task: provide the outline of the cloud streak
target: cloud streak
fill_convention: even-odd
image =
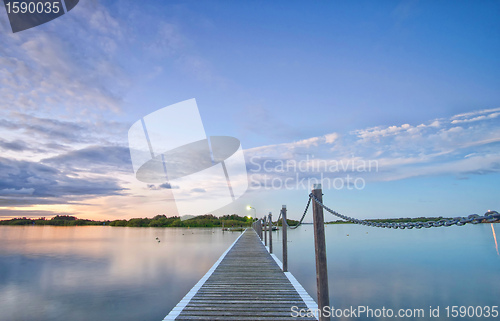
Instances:
[[[254,148],[245,151],[249,171],[253,180],[254,186],[267,186],[263,179],[290,179],[294,182],[303,178],[345,178],[346,174],[354,174],[368,181],[389,181],[421,176],[454,175],[458,177],[496,172],[500,171],[500,125],[497,116],[499,109],[487,109],[453,116],[447,119],[435,119],[423,124],[406,124],[374,127],[352,131],[348,134],[332,133],[295,142]],[[361,164],[367,164],[371,161],[376,162],[376,169],[366,170],[355,167]],[[359,164],[354,167],[345,164]]]
[[[121,97],[128,84],[128,78],[124,71],[116,62],[118,42],[123,41],[120,31],[118,20],[114,19],[105,8],[97,2],[82,2],[77,9],[60,19],[36,28],[36,32],[26,32],[14,34],[7,31],[0,33],[0,41],[5,49],[0,52],[0,104],[2,111],[47,112],[58,112],[63,111],[74,116],[86,115],[94,119],[108,111],[118,112],[121,108]],[[76,46],[81,50],[73,50]],[[102,113],[94,113],[95,109]]]
[[[500,172],[500,133],[499,118],[493,116],[498,110],[484,111],[431,120],[423,124],[400,124],[355,130],[345,134],[335,132],[282,144],[263,146],[245,150],[251,186],[257,189],[270,186],[268,179],[288,180],[295,188],[301,188],[301,179],[340,179],[346,187],[355,184],[346,180],[346,173],[354,178],[361,177],[367,182],[390,181],[423,176],[454,175],[458,178]],[[110,138],[115,131],[120,131],[124,124],[117,123],[113,125],[97,124],[88,127],[83,123],[57,120],[17,113],[11,119],[1,121],[0,126],[10,132],[19,132],[21,137],[38,136],[40,155],[50,155],[43,149],[54,148],[55,153],[38,161],[8,157],[0,157],[0,208],[22,207],[29,208],[34,205],[83,204],[98,198],[110,196],[125,197],[131,193],[142,193],[146,191],[167,191],[176,187],[166,183],[158,185],[139,186],[135,189],[128,190],[130,182],[121,181],[118,177],[129,176],[133,180],[129,149],[121,145],[109,143],[102,134],[94,136],[97,127],[108,128]],[[24,141],[20,139],[1,139],[0,148],[18,155],[29,149],[37,148],[36,140]],[[473,122],[453,123],[455,119],[473,119],[479,115],[484,117]],[[90,143],[101,140],[103,145]],[[201,189],[191,193],[202,193]],[[309,188],[309,184],[305,184],[303,188]]]
[[[41,160],[42,164],[49,164],[53,166],[57,166],[61,171],[63,169],[72,173],[79,172],[89,172],[101,174],[106,174],[112,172],[116,172],[133,173],[131,162],[129,149],[127,147],[117,146],[91,146],[72,151],[53,157]]]
[[[64,204],[74,201],[102,196],[115,195],[123,195],[125,190],[120,184],[119,180],[112,177],[95,175],[94,173],[88,173],[85,176],[81,175],[77,176],[74,172],[64,172],[55,165],[49,165],[36,162],[22,161],[0,158],[0,207],[9,206],[24,206],[36,204]]]

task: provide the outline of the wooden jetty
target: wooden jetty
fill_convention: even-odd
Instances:
[[[163,320],[271,320],[275,321],[284,320],[317,320],[316,318],[306,317],[293,317],[292,307],[305,310],[317,311],[317,304],[296,280],[290,272],[283,272],[281,263],[275,255],[270,253],[253,229],[246,229],[219,259],[207,273]]]

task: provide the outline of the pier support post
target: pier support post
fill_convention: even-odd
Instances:
[[[264,227],[264,242],[265,240],[264,245],[266,246],[268,245],[267,238],[267,223],[265,215],[263,219]]]
[[[287,212],[286,205],[282,205],[282,231],[283,255],[283,272],[287,272],[288,270],[288,264],[287,245],[287,220],[286,222],[287,216]]]
[[[323,316],[321,312],[325,306],[330,306],[329,299],[328,279],[327,266],[326,248],[324,226],[323,208],[312,199],[313,207],[314,237],[315,245],[316,269],[317,291],[319,315],[319,321],[329,321],[330,317]],[[314,184],[312,190],[312,194],[322,203],[322,189],[321,184]]]
[[[268,221],[269,239],[269,251],[272,255],[273,251],[272,234],[272,214],[270,211],[268,217]]]

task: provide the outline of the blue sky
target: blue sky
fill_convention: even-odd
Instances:
[[[249,203],[257,209],[259,216],[287,204],[291,218],[299,218],[306,203],[309,187],[296,186],[303,179],[319,178],[320,172],[312,170],[316,164],[329,164],[323,176],[339,184],[348,175],[364,182],[363,188],[325,188],[325,200],[332,208],[354,217],[393,217],[430,215],[459,216],[499,209],[500,133],[500,4],[496,1],[272,1],[82,1],[69,13],[44,25],[12,35],[5,11],[0,10],[0,216],[49,216],[62,213],[91,218],[124,218],[175,214],[175,204],[170,190],[135,181],[128,150],[127,133],[131,125],[142,117],[160,108],[195,97],[207,135],[227,135],[240,139],[247,161],[251,188],[241,199],[213,213],[219,215],[230,213],[251,214],[244,209]],[[370,171],[332,170],[331,165],[374,161],[379,165]],[[276,164],[307,161],[307,170],[276,170]],[[277,188],[271,184],[288,180],[295,188]],[[270,172],[262,169],[264,161],[273,165]]]

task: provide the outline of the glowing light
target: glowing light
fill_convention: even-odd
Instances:
[[[247,206],[247,210],[254,210],[255,212],[255,218],[256,216],[256,209],[253,207],[249,205]]]

